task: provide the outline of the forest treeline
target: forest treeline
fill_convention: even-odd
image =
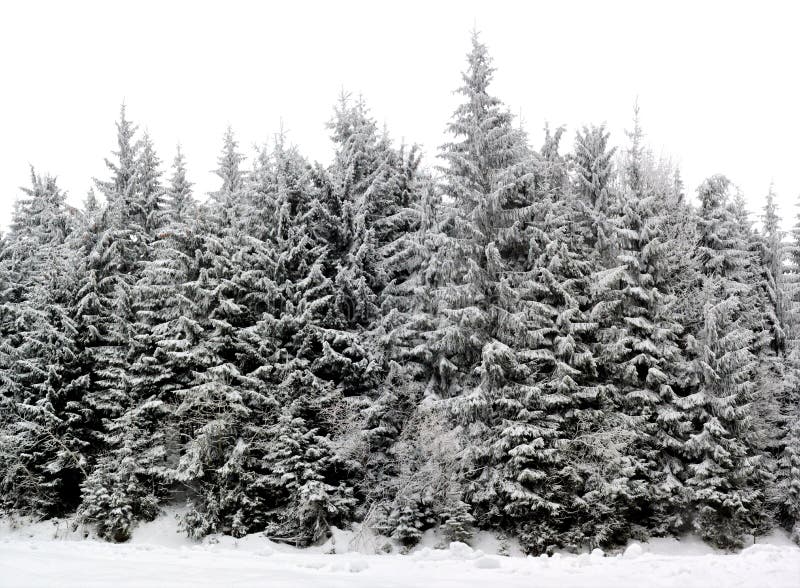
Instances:
[[[330,527],[359,522],[410,547],[427,528],[440,527],[447,538],[468,542],[477,528],[513,535],[530,553],[622,544],[630,539],[695,532],[711,543],[729,549],[780,525],[800,537],[800,305],[800,223],[784,236],[771,188],[756,229],[733,182],[715,174],[687,196],[678,170],[647,149],[636,112],[630,133],[616,148],[604,126],[583,127],[566,148],[563,128],[546,131],[544,144],[534,149],[503,103],[490,93],[493,65],[476,34],[438,167],[425,168],[417,148],[397,144],[375,123],[363,101],[341,96],[327,129],[336,151],[330,166],[310,162],[281,135],[246,159],[228,130],[218,160],[219,189],[201,201],[195,197],[180,150],[167,174],[148,134],[139,133],[122,108],[106,179],[97,180],[80,211],[69,206],[53,177],[32,172],[0,245],[0,509],[6,516],[75,517],[112,541],[125,541],[138,521],[153,519],[165,504],[186,504],[181,525],[189,535],[265,533],[273,539],[305,545],[322,539]]]

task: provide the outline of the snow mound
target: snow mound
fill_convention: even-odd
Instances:
[[[692,556],[711,555],[720,553],[718,550],[702,541],[699,537],[692,535],[689,535],[677,538],[673,537],[657,538],[652,538],[648,541],[641,544],[643,552],[655,555],[674,556]]]
[[[638,543],[632,543],[627,547],[623,553],[623,558],[628,559],[634,559],[639,557],[643,554],[643,550],[642,546]]]
[[[584,567],[590,565],[591,561],[590,555],[586,553],[581,553],[575,557],[572,561],[576,567]],[[569,561],[571,560],[566,560]]]
[[[51,540],[81,541],[96,536],[90,530],[78,524],[72,519],[33,520],[28,518],[17,518],[13,519],[0,519],[0,537],[8,539]]]
[[[349,562],[348,567],[349,571],[353,573],[358,573],[363,571],[369,568],[369,563],[364,559],[354,559]]]
[[[185,512],[185,508],[164,508],[164,512],[153,521],[140,523],[134,528],[129,543],[134,544],[148,544],[172,547],[190,546],[196,544],[180,529],[179,522],[180,518]]]
[[[776,562],[782,559],[786,551],[785,547],[767,544],[756,544],[742,550],[740,555],[744,557],[757,559],[766,562]],[[798,576],[798,583],[800,586],[800,576]]]
[[[483,569],[496,569],[501,567],[501,564],[498,558],[488,556],[484,556],[474,561],[474,565],[476,568]]]
[[[428,547],[424,547],[411,553],[410,557],[415,560],[422,561],[456,561],[479,560],[487,556],[482,550],[477,550],[465,543],[461,542],[450,542],[448,549],[437,549]]]
[[[478,531],[470,542],[475,549],[487,554],[506,555],[514,557],[524,557],[525,553],[519,542],[516,538],[499,536],[495,533],[487,531]]]
[[[422,561],[438,561],[450,559],[450,554],[448,550],[436,549],[428,547],[422,547],[422,548],[411,553],[410,557],[415,560]]]
[[[453,559],[462,559],[467,560],[479,557],[479,552],[477,552],[470,546],[462,542],[450,542],[449,549],[450,553]]]

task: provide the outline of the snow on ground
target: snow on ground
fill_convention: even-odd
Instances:
[[[407,555],[367,555],[356,550],[372,550],[374,538],[365,538],[357,533],[339,531],[323,546],[302,550],[274,543],[255,534],[238,540],[228,537],[214,537],[197,544],[176,533],[174,517],[163,517],[136,530],[130,543],[115,545],[85,537],[64,522],[42,522],[15,530],[0,522],[0,588],[182,587],[359,588],[457,588],[499,586],[506,588],[632,587],[729,588],[741,587],[800,588],[800,550],[784,536],[776,534],[734,555],[717,552],[695,539],[663,539],[644,544],[632,544],[622,553],[604,554],[599,550],[578,555],[557,554],[551,557],[509,557],[496,554],[499,548],[513,555],[517,549],[515,545],[505,545],[487,535],[477,537],[476,549],[456,542],[441,550],[431,546],[436,537],[428,534],[424,545]]]

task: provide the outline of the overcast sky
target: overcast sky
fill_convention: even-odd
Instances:
[[[225,127],[231,123],[245,152],[271,138],[282,120],[291,140],[313,159],[329,161],[330,147],[325,123],[342,88],[364,96],[375,118],[396,138],[420,144],[433,157],[457,98],[451,92],[459,85],[472,26],[479,28],[498,69],[493,90],[522,119],[535,146],[540,144],[544,122],[569,128],[564,149],[570,149],[576,127],[589,123],[607,123],[615,144],[623,144],[635,97],[639,98],[642,122],[650,144],[679,163],[689,192],[712,173],[725,173],[746,193],[752,209],[760,212],[770,181],[774,180],[784,217],[794,216],[800,185],[800,82],[797,2],[564,2],[436,1],[330,2],[35,2],[6,2],[0,9],[0,222],[6,225],[19,186],[28,183],[28,164],[57,176],[75,204],[83,199],[93,176],[105,177],[103,159],[115,145],[115,122],[123,99],[130,117],[153,136],[164,164],[171,163],[176,143],[182,143],[198,193],[217,188],[213,170]]]

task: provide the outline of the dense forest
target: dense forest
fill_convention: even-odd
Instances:
[[[733,182],[716,174],[687,194],[675,165],[652,155],[635,111],[628,135],[614,148],[605,126],[582,127],[567,149],[563,128],[548,129],[538,150],[490,88],[494,69],[486,48],[474,34],[457,107],[446,127],[451,141],[439,148],[437,168],[423,165],[418,147],[397,144],[376,122],[362,100],[341,96],[326,131],[335,146],[331,165],[312,163],[281,134],[246,159],[229,129],[218,159],[219,190],[198,200],[179,149],[168,173],[151,140],[122,113],[116,125],[118,146],[80,211],[69,205],[53,177],[32,172],[0,244],[0,512],[5,516],[72,517],[111,541],[126,541],[138,521],[153,519],[165,505],[185,504],[182,526],[189,535],[264,533],[276,540],[305,545],[321,540],[331,527],[358,522],[409,547],[429,528],[439,527],[448,539],[468,542],[478,528],[516,537],[530,553],[624,544],[628,539],[695,533],[714,545],[731,549],[778,526],[800,538],[800,223],[784,236],[771,188],[756,226]]]

